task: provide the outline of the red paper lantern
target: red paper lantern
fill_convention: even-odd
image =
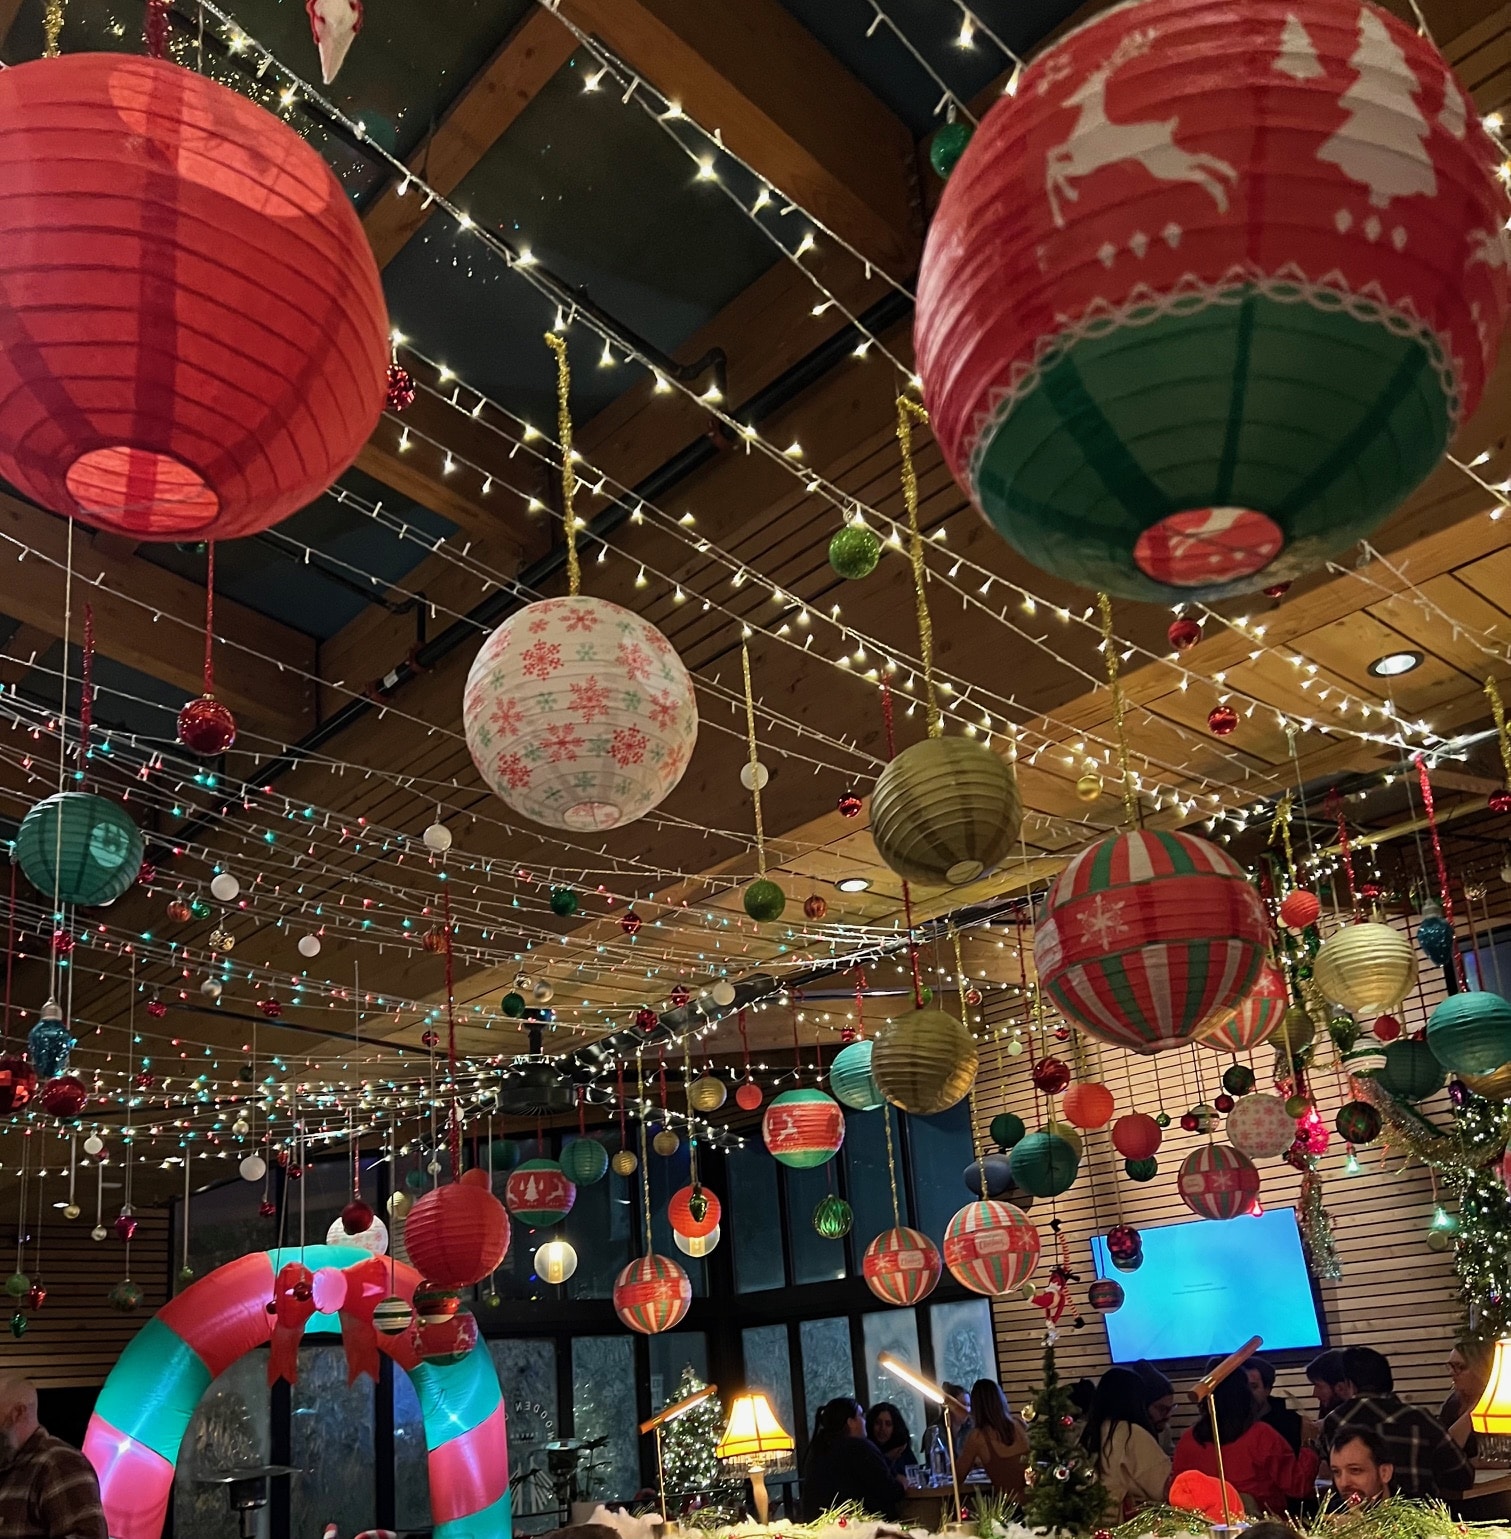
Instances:
[[[1179,1169],[1177,1184],[1181,1200],[1200,1217],[1217,1220],[1229,1219],[1252,1212],[1258,1200],[1260,1176],[1252,1161],[1244,1154],[1225,1144],[1204,1144],[1186,1157]]]
[[[1197,1037],[1202,1044],[1219,1051],[1237,1053],[1260,1045],[1271,1038],[1280,1027],[1290,1003],[1288,988],[1283,972],[1266,960],[1252,990],[1234,1009],[1220,1013],[1209,1026],[1202,1028]]]
[[[1143,1160],[1156,1155],[1162,1140],[1162,1130],[1153,1116],[1134,1112],[1118,1118],[1111,1131],[1111,1140],[1117,1153],[1130,1160]]]
[[[844,1114],[834,1098],[817,1089],[795,1089],[780,1093],[770,1104],[763,1117],[762,1136],[768,1150],[778,1162],[796,1168],[812,1168],[831,1160],[843,1143],[845,1131]]]
[[[1300,931],[1315,923],[1320,915],[1321,905],[1317,895],[1302,889],[1295,889],[1282,900],[1279,909],[1280,920],[1290,929]]]
[[[740,1108],[746,1111],[754,1111],[762,1105],[763,1095],[760,1087],[752,1081],[746,1080],[735,1090],[735,1101]]]
[[[428,1282],[445,1289],[465,1288],[479,1281],[501,1263],[509,1246],[510,1226],[507,1212],[490,1191],[454,1183],[434,1189],[420,1198],[408,1214],[403,1239],[411,1263]]]
[[[1114,1107],[1114,1095],[1105,1085],[1094,1082],[1074,1084],[1065,1092],[1061,1105],[1064,1120],[1074,1127],[1091,1130],[1103,1127],[1111,1118]]]
[[[87,1098],[86,1086],[77,1078],[69,1074],[48,1080],[42,1087],[39,1098],[43,1109],[50,1115],[64,1120],[76,1117],[84,1108]]]
[[[933,1291],[939,1280],[942,1268],[940,1253],[926,1235],[906,1226],[885,1229],[867,1247],[863,1256],[863,1275],[872,1292],[888,1303],[899,1306],[912,1306]]]
[[[265,529],[312,501],[351,464],[377,422],[384,398],[389,332],[378,271],[348,196],[321,155],[271,113],[208,78],[163,61],[120,53],[81,53],[15,67],[0,75],[0,183],[11,190],[0,212],[0,474],[49,510],[142,540],[228,539]]]
[[[679,1264],[669,1258],[653,1254],[632,1262],[619,1273],[613,1288],[613,1303],[620,1320],[629,1328],[643,1334],[656,1334],[675,1327],[686,1315],[691,1299],[691,1285],[686,1273]]]
[[[690,1185],[677,1191],[670,1200],[668,1207],[668,1221],[673,1231],[689,1239],[704,1238],[718,1228],[722,1214],[721,1203],[717,1196],[705,1188],[695,1188]],[[695,1217],[691,1207],[696,1192],[705,1205],[702,1218]]]
[[[986,1200],[965,1205],[951,1220],[944,1237],[943,1259],[951,1274],[966,1287],[978,1293],[1000,1298],[1030,1278],[1039,1261],[1042,1243],[1037,1227],[1016,1207],[1004,1201]]]
[[[1213,707],[1207,717],[1209,729],[1214,735],[1220,738],[1228,737],[1238,728],[1238,714],[1230,705],[1220,704]]]

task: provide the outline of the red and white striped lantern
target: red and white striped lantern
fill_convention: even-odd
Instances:
[[[613,1288],[613,1303],[620,1320],[629,1328],[643,1334],[656,1334],[675,1327],[686,1315],[691,1299],[691,1281],[679,1264],[667,1257],[653,1254],[633,1261],[619,1273]]]
[[[1183,1202],[1201,1218],[1225,1220],[1251,1213],[1259,1200],[1260,1174],[1247,1155],[1227,1145],[1210,1143],[1197,1148],[1182,1162],[1178,1175],[1178,1191]]]
[[[927,1236],[912,1228],[901,1226],[884,1230],[868,1245],[863,1257],[863,1275],[872,1292],[887,1303],[899,1306],[911,1306],[932,1292],[940,1279],[942,1267],[940,1253]]]
[[[1015,1206],[998,1200],[984,1200],[968,1204],[954,1215],[944,1235],[943,1261],[957,1281],[976,1292],[990,1296],[1004,1296],[1032,1276],[1040,1258],[1041,1244],[1038,1228]]]
[[[1273,963],[1266,961],[1253,988],[1232,1010],[1221,1012],[1210,1025],[1199,1032],[1196,1041],[1217,1051],[1236,1053],[1264,1044],[1279,1029],[1290,1002],[1285,976]]]

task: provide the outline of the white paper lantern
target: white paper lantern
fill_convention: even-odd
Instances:
[[[685,1254],[695,1258],[705,1257],[715,1249],[721,1237],[721,1226],[716,1226],[707,1235],[696,1237],[688,1237],[674,1230],[673,1239],[677,1248]]]
[[[423,842],[428,849],[437,853],[444,853],[452,847],[453,837],[449,829],[437,819],[423,831]]]
[[[578,1257],[574,1247],[565,1239],[552,1239],[538,1247],[534,1259],[537,1276],[543,1281],[558,1285],[564,1283],[575,1273],[578,1263]]]
[[[549,827],[600,831],[633,822],[662,801],[682,778],[696,742],[697,714],[692,681],[666,636],[639,616],[612,603],[581,595],[540,601],[510,615],[484,643],[472,665],[464,698],[464,723],[468,747],[483,779],[515,811]]]
[[[1297,1128],[1296,1118],[1286,1112],[1284,1100],[1277,1096],[1261,1093],[1255,1093],[1240,1097],[1227,1117],[1225,1128],[1226,1137],[1232,1146],[1253,1159],[1270,1158],[1282,1154],[1293,1143]]]
[[[239,880],[227,871],[221,871],[214,876],[210,884],[210,891],[215,898],[222,902],[230,902],[236,899],[240,891]]]
[[[383,1255],[387,1252],[389,1240],[388,1228],[376,1215],[367,1229],[355,1234],[347,1233],[339,1215],[332,1223],[326,1235],[326,1244],[357,1247],[374,1255]]]
[[[726,1007],[734,1003],[736,996],[735,987],[726,980],[722,979],[714,983],[710,991],[710,996],[715,1004],[722,1007]]]

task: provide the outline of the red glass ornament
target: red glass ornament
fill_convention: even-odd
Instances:
[[[1364,882],[1359,885],[1359,896],[1367,901],[1377,900],[1381,895],[1383,890],[1379,885],[1371,882]]]
[[[1315,923],[1320,915],[1321,904],[1316,895],[1306,890],[1298,889],[1289,893],[1280,904],[1279,913],[1282,923],[1292,930],[1302,930]]]
[[[292,1284],[289,1290],[290,1298],[300,1303],[309,1302],[313,1296],[313,1288],[311,1283],[302,1279]]]
[[[178,923],[187,923],[192,918],[192,914],[189,903],[182,899],[172,899],[167,906],[167,917],[171,920]]]
[[[372,1225],[374,1218],[373,1209],[362,1199],[354,1199],[343,1207],[341,1215],[341,1222],[344,1232],[349,1235],[356,1235],[366,1232]]]
[[[1190,1132],[1198,1131],[1199,1120],[1195,1113],[1189,1112],[1182,1114],[1179,1120],[1179,1124],[1182,1130]]]
[[[139,869],[137,877],[138,883],[144,886],[151,886],[157,881],[158,875],[157,867],[152,862],[144,860]]]
[[[659,1023],[659,1017],[656,1011],[648,1007],[642,1007],[635,1012],[634,1021],[635,1028],[643,1032],[647,1032],[654,1029]]]
[[[1392,1015],[1387,1014],[1377,1017],[1373,1024],[1373,1033],[1379,1041],[1389,1043],[1399,1038],[1402,1033],[1402,1027],[1400,1021]]]
[[[805,916],[810,920],[819,921],[826,917],[828,909],[827,900],[819,894],[812,894],[805,899],[803,907]]]
[[[147,1001],[146,1010],[149,1016],[154,1019],[163,1019],[169,1011],[167,1005],[158,998]]]
[[[429,1049],[435,1049],[440,1043],[440,1037],[439,1033],[432,1029],[427,1029],[422,1035],[422,1045]]]
[[[237,727],[235,719],[229,709],[208,693],[186,703],[179,712],[177,720],[177,738],[192,752],[202,757],[214,757],[227,751],[235,741]]]
[[[1276,600],[1282,598],[1288,591],[1291,585],[1290,580],[1265,587],[1261,590],[1264,596]]]
[[[1490,793],[1488,800],[1489,810],[1498,814],[1503,814],[1511,811],[1511,789],[1500,788]]]
[[[1115,1262],[1126,1261],[1140,1253],[1142,1245],[1141,1238],[1134,1226],[1124,1224],[1119,1224],[1110,1228],[1105,1238],[1110,1258]]]
[[[1172,649],[1178,652],[1183,652],[1195,646],[1203,638],[1203,629],[1198,621],[1188,618],[1178,618],[1168,626],[1167,637]]]
[[[20,1056],[6,1055],[0,1057],[0,1115],[21,1109],[31,1100],[36,1084],[36,1074],[31,1065]]]
[[[837,810],[843,817],[853,818],[859,815],[863,807],[863,800],[856,792],[848,791],[840,796],[837,803]]]
[[[124,1211],[114,1220],[113,1229],[116,1237],[124,1243],[131,1240],[137,1230],[137,1221],[128,1211]]]
[[[294,1181],[301,1180],[305,1174],[304,1169],[301,1165],[290,1163],[287,1167],[287,1174],[289,1179]]]
[[[1238,714],[1232,707],[1225,704],[1219,704],[1210,711],[1207,719],[1210,731],[1217,737],[1226,738],[1234,732],[1238,725]]]
[[[643,923],[641,917],[631,908],[621,916],[620,925],[624,933],[631,936],[637,935]]]
[[[965,1003],[971,1007],[979,1007],[983,1001],[982,991],[974,986],[967,989],[964,995]]]
[[[425,932],[421,939],[422,948],[428,953],[437,954],[443,952],[445,948],[445,932],[437,927]]]
[[[279,1019],[284,1011],[280,1001],[272,997],[260,999],[258,1005],[261,1012],[264,1016],[270,1019]]]
[[[1061,1060],[1051,1056],[1043,1058],[1034,1064],[1031,1071],[1031,1078],[1035,1088],[1044,1094],[1052,1095],[1060,1093],[1069,1085],[1072,1076],[1070,1067]]]
[[[763,1093],[760,1087],[752,1081],[747,1080],[736,1089],[735,1098],[737,1105],[745,1111],[754,1111],[761,1106],[763,1099]]]
[[[47,1297],[47,1290],[40,1283],[35,1283],[27,1290],[24,1300],[26,1308],[33,1311],[40,1310]]]
[[[61,1119],[74,1118],[81,1112],[87,1102],[87,1092],[83,1083],[74,1076],[65,1075],[49,1080],[42,1086],[39,1097],[42,1107],[48,1114]]]
[[[74,938],[71,933],[63,929],[57,929],[52,933],[51,942],[53,951],[60,956],[65,956],[72,953],[75,943]]]
[[[276,1216],[277,1210],[276,1205],[273,1201],[265,1199],[259,1203],[259,1216],[266,1218],[271,1218]]]
[[[416,385],[411,373],[397,362],[389,364],[386,374],[386,409],[400,414],[413,404],[416,394]]]
[[[672,1008],[679,1008],[687,1004],[690,998],[689,989],[679,984],[673,988],[669,997]]]
[[[6,70],[0,83],[0,184],[14,190],[0,217],[0,246],[9,254],[0,283],[0,314],[8,318],[0,358],[0,475],[49,510],[142,540],[233,539],[265,529],[310,503],[351,464],[379,419],[390,335],[377,267],[349,197],[321,156],[273,114],[209,78],[160,59],[89,51]],[[88,298],[81,298],[79,274],[88,272]]]
[[[1224,1092],[1216,1097],[1213,1104],[1217,1112],[1225,1114],[1233,1110],[1235,1102],[1232,1096]]]

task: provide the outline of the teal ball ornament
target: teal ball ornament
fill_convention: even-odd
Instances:
[[[28,1037],[28,1052],[33,1066],[40,1079],[51,1079],[66,1072],[70,1053],[76,1041],[59,1018],[42,1017],[33,1027]]]
[[[405,1186],[408,1191],[417,1193],[423,1191],[428,1184],[426,1174],[419,1170],[412,1170],[405,1176]]]
[[[1418,1039],[1402,1038],[1390,1043],[1385,1050],[1385,1064],[1376,1074],[1376,1080],[1386,1091],[1397,1099],[1412,1102],[1425,1099],[1442,1089],[1446,1081],[1446,1072],[1426,1042]]]
[[[88,907],[110,903],[124,894],[134,882],[143,860],[144,844],[140,830],[122,807],[106,797],[79,791],[62,791],[34,805],[23,818],[15,845],[15,859],[30,882],[46,899]]]
[[[936,174],[943,180],[949,177],[969,143],[973,132],[970,124],[957,120],[945,124],[936,132],[931,141],[928,152],[930,163]]]
[[[1026,1126],[1022,1119],[1015,1114],[1003,1112],[993,1117],[989,1125],[989,1135],[998,1148],[1004,1150],[1010,1149],[1023,1139],[1026,1133]]]
[[[1012,1178],[1021,1189],[1036,1197],[1048,1198],[1060,1195],[1071,1187],[1078,1173],[1080,1160],[1075,1148],[1065,1139],[1054,1133],[1041,1131],[1026,1135],[1014,1148],[1010,1157],[1010,1170]]]
[[[871,1073],[872,1042],[868,1039],[862,1039],[843,1047],[832,1062],[829,1072],[829,1089],[836,1099],[846,1106],[862,1111],[876,1110],[884,1104],[884,1098]]]
[[[743,903],[748,916],[758,922],[771,922],[780,918],[786,906],[786,895],[776,883],[766,878],[760,878],[749,885],[744,894]]]
[[[576,1186],[594,1185],[606,1175],[609,1167],[609,1155],[603,1145],[595,1139],[587,1137],[578,1137],[566,1143],[562,1150],[559,1162],[563,1171]]]
[[[1427,1025],[1427,1044],[1439,1064],[1453,1073],[1475,1075],[1489,1074],[1511,1060],[1511,1003],[1495,993],[1476,991],[1453,994],[1433,1010]]]
[[[829,559],[831,566],[838,575],[849,580],[859,580],[869,576],[877,567],[882,551],[882,543],[876,533],[864,524],[850,524],[838,531],[832,538],[829,548]]]

